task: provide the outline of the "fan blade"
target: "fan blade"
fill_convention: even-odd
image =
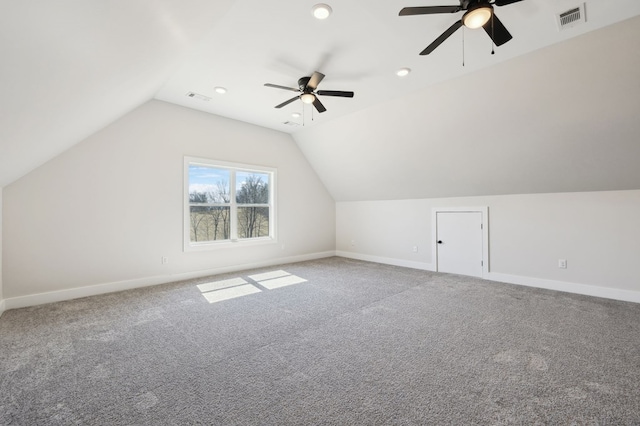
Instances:
[[[417,15],[432,14],[455,13],[463,9],[459,6],[428,6],[424,7],[405,7],[399,12],[399,16],[406,16]]]
[[[299,96],[296,96],[274,107],[277,108],[281,108],[285,106],[298,99],[299,99]]]
[[[513,38],[506,28],[494,13],[491,18],[483,27],[490,38],[492,38],[496,46],[500,46]]]
[[[342,91],[324,90],[320,90],[316,92],[318,93],[316,94],[324,96],[346,97],[352,98],[354,96],[354,92],[348,91]]]
[[[313,103],[314,106],[319,113],[322,113],[326,111],[326,109],[324,106],[316,96],[315,99]]]
[[[281,89],[288,90],[292,91],[299,92],[299,89],[278,85],[267,83],[263,86],[269,87]]]
[[[311,89],[311,91],[315,91],[319,83],[324,79],[325,75],[319,72],[315,71],[312,76],[311,76],[309,81],[306,86],[306,89]]]
[[[496,6],[503,6],[518,2],[523,1],[521,0],[496,0],[495,3]]]
[[[462,26],[462,20],[456,22],[450,27],[433,42],[426,48],[419,55],[428,55],[443,42]]]

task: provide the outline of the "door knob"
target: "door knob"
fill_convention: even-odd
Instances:
[[[437,241],[438,244],[442,244],[443,242],[440,240]]]

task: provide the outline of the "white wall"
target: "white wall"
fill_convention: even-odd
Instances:
[[[516,195],[387,201],[338,202],[336,208],[336,251],[341,255],[433,270],[435,266],[432,250],[432,209],[436,207],[464,207],[489,206],[490,279],[558,289],[640,302],[640,274],[637,269],[640,256],[640,190],[620,191]],[[562,258],[568,260],[568,269],[559,269],[557,261]],[[411,252],[414,245],[419,247],[418,253]]]
[[[99,285],[104,291],[168,281],[203,272],[292,259],[332,254],[335,247],[335,204],[289,135],[158,101],[150,101],[58,157],[4,188],[3,285],[7,308],[100,292],[95,290],[71,292],[67,290]],[[201,157],[278,168],[278,243],[248,247],[234,247],[212,251],[183,253],[183,156]],[[51,297],[25,299],[20,297],[58,291]],[[169,258],[169,264],[161,265],[163,255]]]
[[[3,225],[2,227],[3,220],[2,222],[3,189],[4,188],[0,187],[0,317],[5,309],[5,304],[3,296],[3,292],[2,269],[2,249],[3,241],[2,233]]]

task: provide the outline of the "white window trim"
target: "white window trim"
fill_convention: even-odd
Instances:
[[[205,158],[184,156],[183,172],[183,252],[193,252],[235,247],[243,247],[277,243],[277,169],[270,167],[222,161]],[[190,232],[189,179],[189,167],[192,163],[210,167],[226,168],[238,171],[244,171],[270,174],[269,190],[270,206],[269,236],[246,239],[238,239],[234,230],[237,226],[237,205],[234,201],[231,205],[232,239],[219,241],[198,242],[194,243],[190,241]],[[230,179],[230,193],[235,195],[235,179]]]

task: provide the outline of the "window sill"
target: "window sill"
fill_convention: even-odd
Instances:
[[[235,248],[243,247],[243,248],[263,245],[276,244],[278,242],[276,238],[268,237],[264,237],[260,238],[246,239],[231,240],[196,243],[190,243],[184,246],[184,252],[196,252]]]

